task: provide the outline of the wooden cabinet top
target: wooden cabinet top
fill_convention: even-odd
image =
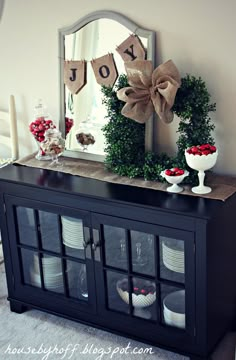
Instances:
[[[232,210],[236,204],[236,194],[233,195],[225,201],[209,199],[201,197],[177,194],[172,194],[162,191],[155,190],[131,186],[110,183],[106,182],[67,174],[60,172],[22,166],[16,165],[8,165],[0,170],[0,191],[6,193],[8,189],[12,188],[13,184],[34,188],[49,190],[54,192],[70,194],[76,196],[81,196],[87,198],[99,199],[108,202],[113,202],[159,210],[193,217],[209,219],[215,215],[225,207],[232,206]]]

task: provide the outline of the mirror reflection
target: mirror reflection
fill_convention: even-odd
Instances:
[[[101,90],[101,85],[98,84],[90,61],[108,54],[113,54],[114,60],[117,70],[119,76],[125,73],[124,60],[115,49],[130,36],[137,29],[137,33],[140,29],[125,26],[119,21],[107,18],[99,18],[88,22],[79,26],[80,22],[75,32],[75,26],[71,27],[71,32],[69,28],[59,31],[63,35],[63,43],[64,59],[61,60],[87,61],[86,75],[87,80],[86,84],[78,93],[73,95],[64,84],[62,70],[61,73],[61,90],[63,86],[61,99],[64,107],[64,114],[61,110],[61,116],[63,119],[62,131],[66,136],[66,156],[78,157],[101,161],[105,160],[105,140],[102,127],[110,120],[106,118],[107,112],[106,108],[102,101],[103,97]],[[150,41],[149,37],[151,32],[146,31],[146,34],[137,34],[140,41],[145,50],[150,48]],[[73,125],[70,129],[70,119],[73,119]],[[62,55],[62,48],[60,50]],[[148,57],[150,60],[150,53]]]

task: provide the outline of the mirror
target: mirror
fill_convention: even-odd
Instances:
[[[152,60],[154,67],[155,41],[155,32],[143,29],[122,15],[108,11],[100,11],[88,15],[69,27],[65,28],[59,30],[59,49],[60,71],[60,130],[66,139],[66,145],[65,156],[74,157],[90,160],[104,161],[106,155],[104,151],[105,143],[105,139],[101,128],[110,120],[106,118],[107,113],[106,109],[102,102],[103,96],[101,90],[101,86],[97,82],[90,61],[105,55],[109,53],[113,54],[116,67],[118,72],[118,76],[125,73],[124,61],[115,49],[132,34],[137,35],[146,51],[146,59]],[[77,94],[72,95],[64,84],[64,60],[87,60],[87,83]],[[151,117],[145,126],[145,144],[146,150],[152,150],[153,119]],[[82,141],[79,141],[79,134],[91,134],[91,145],[85,146]],[[74,124],[68,134],[66,128],[66,118],[73,119]]]

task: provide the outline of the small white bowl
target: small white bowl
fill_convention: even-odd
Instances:
[[[173,185],[166,188],[168,189],[165,189],[169,192],[175,193],[179,193],[179,192],[183,191],[183,187],[180,187],[178,184],[182,182],[185,177],[189,175],[189,172],[186,170],[184,170],[184,174],[176,176],[170,176],[166,174],[165,173],[166,169],[159,174],[163,177],[171,184]],[[173,167],[172,169],[169,170],[173,170]]]
[[[134,307],[141,308],[147,307],[151,305],[155,302],[156,298],[156,291],[152,294],[153,293],[146,294],[148,295],[138,294],[132,293],[132,304]],[[122,287],[123,282],[126,282],[127,284],[127,279],[124,279],[117,282],[117,291],[119,294],[122,300],[127,304],[129,304],[129,292],[127,291],[122,290],[121,285]],[[145,282],[144,280],[144,285],[153,285],[155,288],[155,284],[147,280]]]

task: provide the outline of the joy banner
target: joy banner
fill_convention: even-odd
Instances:
[[[85,86],[87,81],[86,77],[87,69],[87,61],[67,61],[67,59],[64,63],[64,82],[67,87],[72,94],[78,94],[81,89]],[[118,76],[118,73],[113,54],[108,54],[92,60],[91,63],[96,80],[98,84],[112,87],[114,84]],[[123,42],[116,48],[116,50],[125,62],[128,61],[141,60],[145,60],[146,52],[140,40],[137,36],[132,34]]]

